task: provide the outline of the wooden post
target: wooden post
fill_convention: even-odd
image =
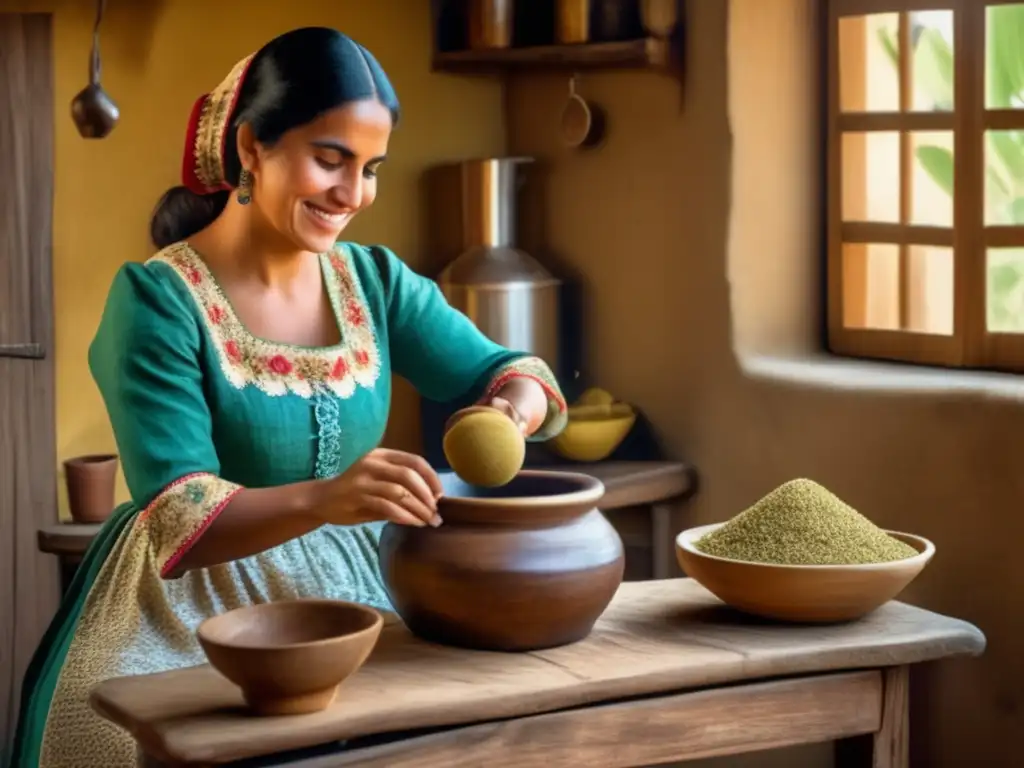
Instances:
[[[879,730],[871,735],[842,740],[836,743],[835,768],[907,768],[909,764],[909,666],[890,667],[884,671],[882,697],[881,718]]]

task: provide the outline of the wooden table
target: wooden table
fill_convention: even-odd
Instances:
[[[98,713],[133,733],[150,766],[210,766],[271,754],[258,765],[315,768],[334,766],[446,768],[547,768],[639,766],[836,740],[842,764],[892,768],[908,765],[908,677],[910,665],[956,655],[980,655],[985,637],[973,625],[894,601],[860,622],[839,626],[795,626],[758,621],[734,613],[691,579],[625,583],[589,638],[574,645],[539,652],[512,654],[467,651],[421,642],[392,618],[368,663],[342,686],[338,701],[325,712],[297,717],[255,718],[246,715],[239,690],[207,666],[103,682],[94,689],[91,702]],[[316,756],[285,757],[285,752],[327,744]]]
[[[602,509],[611,510],[637,506],[648,507],[651,518],[650,540],[648,545],[652,554],[652,575],[655,580],[671,576],[674,560],[671,515],[673,503],[690,495],[695,490],[695,474],[689,466],[680,462],[629,461],[625,462],[602,462],[586,464],[561,464],[544,468],[583,472],[596,477],[605,484],[606,494],[602,502]],[[38,545],[40,551],[57,555],[60,561],[62,589],[66,590],[82,557],[101,526],[65,523],[48,526],[37,531]]]

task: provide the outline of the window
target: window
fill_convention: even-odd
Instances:
[[[1024,371],[1024,2],[1003,0],[828,0],[827,207],[828,278],[827,301],[829,348],[837,354],[939,365]]]

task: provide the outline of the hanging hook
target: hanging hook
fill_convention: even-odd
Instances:
[[[575,97],[576,95],[576,89],[578,74],[574,73],[570,76],[569,87],[569,94],[570,98]]]

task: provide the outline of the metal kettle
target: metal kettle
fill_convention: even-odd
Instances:
[[[558,372],[560,359],[560,281],[536,259],[515,245],[519,167],[532,159],[520,157],[503,157],[468,161],[461,164],[463,242],[466,248],[440,274],[437,281],[449,303],[464,313],[490,339],[510,349],[538,356]]]

